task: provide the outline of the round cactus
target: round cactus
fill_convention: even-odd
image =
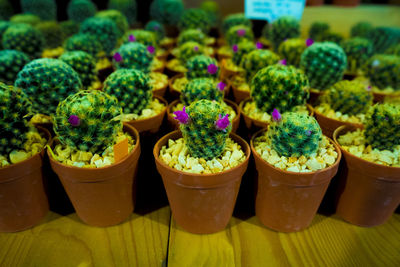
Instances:
[[[57,8],[56,1],[54,0],[21,0],[20,2],[23,13],[27,13],[36,15],[42,19],[43,20],[57,20]]]
[[[177,45],[180,46],[189,41],[196,42],[202,45],[205,45],[206,36],[201,30],[195,29],[190,29],[184,31],[179,34],[177,42]]]
[[[62,30],[63,35],[63,39],[65,39],[73,35],[78,33],[80,28],[80,25],[77,23],[73,21],[69,20],[70,21],[64,21],[60,22],[61,32]]]
[[[366,65],[366,76],[369,77],[371,84],[381,89],[384,89],[389,87],[395,90],[400,90],[400,56],[391,55],[377,54],[369,59]]]
[[[359,22],[357,23],[351,27],[350,34],[351,37],[357,37],[366,38],[371,30],[373,29],[373,27],[370,23],[366,22]]]
[[[300,67],[300,62],[301,56],[304,51],[307,47],[307,41],[302,39],[296,38],[292,38],[294,39],[288,39],[282,42],[278,48],[278,52],[282,58],[286,60],[287,64],[292,65],[296,67]]]
[[[131,30],[126,33],[123,38],[124,43],[135,42],[137,42],[143,44],[144,46],[148,46],[157,47],[157,41],[156,36],[153,32],[145,30]]]
[[[203,78],[211,78],[215,79],[219,77],[219,71],[218,64],[217,60],[208,56],[204,55],[198,55],[190,58],[186,63],[186,68],[189,70],[186,72],[186,76],[188,79]]]
[[[283,113],[291,110],[295,107],[301,105],[305,105],[309,95],[308,81],[305,75],[294,67],[275,64],[262,69],[256,73],[250,85],[251,89],[251,95],[257,106],[261,110],[269,114],[275,109],[277,109]]]
[[[330,31],[330,27],[328,23],[324,22],[318,22],[318,21],[312,23],[309,29],[309,39],[310,37],[313,41],[318,42],[322,41],[323,37],[326,33]]]
[[[317,152],[319,144],[322,139],[322,131],[316,119],[309,115],[292,112],[289,112],[282,115],[277,116],[273,114],[274,120],[269,126],[267,133],[267,136],[270,141],[272,148],[277,152],[279,156],[292,157],[298,157],[303,156],[307,157],[311,156]]]
[[[400,56],[400,43],[397,44],[392,46],[388,48],[385,52],[385,54]]]
[[[311,87],[321,90],[325,90],[342,79],[345,70],[347,65],[347,58],[345,53],[341,47],[333,43],[326,42],[324,43],[315,43],[307,48],[303,53],[301,57],[300,66],[307,76]]]
[[[44,21],[46,22],[41,22],[36,25],[35,28],[39,30],[42,34],[44,38],[45,42],[45,47],[48,48],[57,48],[61,46],[62,46],[63,40],[63,34],[60,26],[57,22],[53,21]]]
[[[97,11],[97,8],[95,4],[90,0],[73,0],[68,4],[67,9],[68,18],[73,21],[80,23],[84,21],[86,19],[95,15]]]
[[[331,42],[340,45],[344,38],[341,34],[333,32],[327,32],[322,36],[322,40],[320,41],[327,42]]]
[[[175,25],[179,22],[181,16],[184,10],[184,6],[182,0],[154,0],[151,5],[150,8],[150,18],[158,21],[164,24]]]
[[[117,10],[105,10],[98,12],[96,15],[96,17],[109,19],[114,22],[117,27],[118,31],[118,38],[122,37],[128,29],[129,25],[127,19],[124,15],[124,14]]]
[[[367,114],[366,118],[364,135],[368,144],[377,149],[382,150],[393,150],[395,146],[400,145],[400,105],[394,105],[387,103],[382,104],[377,104],[370,109]]]
[[[16,14],[10,18],[10,22],[15,23],[13,24],[22,23],[27,24],[33,26],[34,26],[40,22],[41,21],[39,17],[35,15],[31,14]]]
[[[44,38],[40,31],[27,24],[16,24],[10,26],[3,35],[2,44],[3,48],[6,49],[17,50],[23,52],[32,58],[36,58],[41,56],[43,50],[44,42]]]
[[[74,69],[79,76],[82,83],[83,88],[87,89],[97,80],[96,63],[93,57],[89,54],[83,51],[70,51],[62,54],[59,59],[66,63]]]
[[[273,22],[269,31],[268,30],[269,34],[268,39],[272,42],[274,49],[278,49],[279,45],[286,39],[293,38],[298,38],[300,35],[300,26],[298,21],[294,17],[286,16],[282,16]]]
[[[136,0],[110,0],[108,4],[108,9],[112,9],[117,10],[123,13],[127,19],[129,24],[129,25],[133,25],[136,21],[137,15],[137,7]]]
[[[204,47],[198,43],[190,41],[183,44],[183,45],[179,47],[179,51],[178,56],[179,60],[185,63],[186,62],[192,57],[198,55],[200,55],[204,53]]]
[[[232,45],[237,44],[243,41],[252,41],[254,40],[254,36],[252,31],[251,28],[247,27],[243,25],[238,25],[231,27],[226,34],[226,40],[228,44],[232,46]]]
[[[381,53],[383,52],[391,46],[400,42],[400,29],[396,28],[384,27],[378,27],[369,31],[366,37],[368,39],[371,41],[374,47],[374,52],[377,53]]]
[[[143,44],[136,42],[132,43],[123,44],[114,55],[114,61],[118,69],[123,68],[132,69],[136,69],[146,73],[150,72],[151,68],[151,65],[154,55],[148,51],[148,50]]]
[[[231,27],[239,25],[242,25],[251,29],[252,28],[252,24],[250,20],[248,18],[247,19],[243,13],[235,13],[237,14],[232,14],[225,17],[222,24],[222,30],[224,34],[225,35]]]
[[[211,22],[208,15],[204,10],[197,8],[190,8],[185,10],[182,14],[178,23],[178,28],[182,31],[190,29],[199,29],[206,34],[208,33],[211,27]]]
[[[104,84],[104,92],[114,96],[118,99],[119,103],[123,110],[123,114],[141,114],[142,110],[146,108],[150,103],[152,99],[152,88],[150,84],[150,77],[141,71],[130,69],[119,69],[111,74],[106,80]]]
[[[108,54],[113,50],[117,43],[119,35],[119,31],[115,23],[111,20],[107,18],[93,17],[94,18],[89,18],[84,21],[81,25],[80,29],[80,33],[86,33],[94,36],[98,40],[99,40],[105,52]]]
[[[237,45],[236,44],[232,46],[233,53],[232,60],[235,65],[240,66],[242,61],[245,60],[246,56],[247,55],[252,51],[256,49],[256,47],[254,43],[246,40],[241,42]]]
[[[8,0],[0,0],[0,17],[7,20],[13,15],[14,11],[12,6],[9,2]]]
[[[88,151],[100,154],[108,147],[114,144],[118,133],[122,131],[123,126],[121,120],[115,118],[121,115],[122,111],[116,98],[100,91],[94,90],[90,91],[81,91],[68,97],[58,104],[54,119],[54,124],[53,129],[62,144],[81,151]]]
[[[82,51],[86,52],[91,55],[95,58],[103,51],[102,48],[101,43],[93,36],[89,34],[76,34],[67,39],[64,44],[64,49],[67,51]]]
[[[373,45],[368,39],[357,37],[354,38],[351,38],[346,40],[341,43],[341,46],[346,54],[347,58],[347,69],[354,72],[360,69],[367,61],[371,57],[373,53]]]
[[[3,35],[8,28],[11,24],[11,23],[4,21],[0,21],[0,49],[3,49],[1,40],[2,40]]]
[[[213,79],[207,78],[198,78],[190,80],[185,87],[182,91],[180,97],[181,101],[186,107],[195,101],[203,99],[212,100],[219,102],[223,101],[224,94],[218,85],[218,82]]]
[[[254,75],[260,70],[271,65],[278,63],[279,59],[280,59],[278,55],[273,52],[269,50],[266,50],[256,49],[247,54],[241,63],[242,68],[245,70],[245,74],[247,82],[250,83]]]
[[[1,50],[0,53],[0,82],[13,85],[17,76],[18,73],[30,60],[28,56],[22,52],[15,50]]]
[[[201,3],[200,8],[206,12],[209,20],[211,24],[211,26],[216,26],[219,19],[219,7],[217,2],[210,0],[206,0]]]
[[[82,85],[78,75],[69,65],[58,59],[52,59],[45,58],[34,60],[26,65],[24,67],[18,74],[14,85],[20,88],[32,99],[34,111],[41,114],[51,115],[54,113],[58,103],[64,99],[69,95],[79,91],[82,87]]]
[[[151,20],[145,25],[145,29],[146,31],[150,31],[154,33],[156,37],[157,41],[158,42],[160,42],[164,37],[165,39],[166,32],[165,34],[165,29],[163,25],[157,21],[153,20]]]

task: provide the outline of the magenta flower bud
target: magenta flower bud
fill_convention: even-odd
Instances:
[[[370,85],[368,86],[367,87],[367,91],[371,91],[372,87]]]
[[[229,117],[227,113],[223,118],[221,114],[219,114],[219,118],[215,123],[215,125],[218,130],[227,130],[225,129],[229,126],[230,122],[228,117]]]
[[[194,51],[198,51],[199,49],[199,47],[198,46],[194,46]]]
[[[287,65],[287,60],[285,59],[283,59],[279,61],[279,64],[283,65]]]
[[[246,30],[244,29],[241,29],[237,30],[237,35],[241,37],[245,35],[246,34]]]
[[[147,51],[152,54],[155,52],[155,48],[154,47],[150,45],[150,46],[147,47]]]
[[[233,53],[234,51],[236,53],[238,50],[238,45],[236,44],[232,46]]]
[[[218,69],[218,67],[214,64],[209,64],[207,68],[208,73],[212,75],[217,73]]]
[[[69,116],[68,121],[71,125],[71,126],[75,127],[80,125],[80,120],[78,116],[74,115],[70,115],[70,118]]]
[[[258,49],[262,49],[263,48],[263,44],[261,42],[257,42],[256,45],[257,50]]]
[[[313,133],[312,132],[311,130],[307,130],[306,133],[307,136],[309,136]]]
[[[120,53],[118,52],[116,52],[113,57],[116,62],[118,62],[122,61],[122,57]]]
[[[282,117],[281,116],[280,112],[276,109],[274,109],[272,113],[272,117],[274,121],[280,121]]]
[[[223,91],[225,89],[226,85],[224,82],[219,82],[217,86],[217,88],[221,91]]]
[[[309,38],[309,39],[306,40],[306,45],[307,47],[311,46],[314,42],[313,40]]]
[[[128,37],[130,42],[135,42],[136,41],[136,37],[135,36],[131,34],[132,35],[128,35],[130,36]]]
[[[181,124],[187,124],[189,122],[190,118],[189,116],[186,112],[186,107],[184,106],[182,111],[176,111],[172,113],[175,115],[174,119],[179,120],[177,121]]]

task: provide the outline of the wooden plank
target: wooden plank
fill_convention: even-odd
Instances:
[[[166,258],[170,218],[170,210],[168,206],[142,216],[133,213],[129,220],[119,225],[106,228],[91,227],[84,224],[79,220],[75,213],[64,217],[50,211],[42,224],[26,231],[15,233],[0,234],[0,266],[38,266],[42,267],[51,266],[136,266],[161,266]]]

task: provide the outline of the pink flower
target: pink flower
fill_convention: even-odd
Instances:
[[[228,117],[229,117],[227,113],[223,118],[221,114],[219,114],[219,118],[215,123],[217,129],[220,130],[227,130],[225,129],[229,126],[230,122]]]
[[[223,91],[225,89],[226,85],[224,82],[219,82],[217,86],[217,88],[221,91]]]
[[[258,49],[262,49],[263,48],[263,44],[261,42],[257,42],[256,45],[257,50]]]
[[[309,39],[306,40],[306,45],[307,47],[311,46],[314,42],[313,40],[309,38]]]
[[[147,47],[147,51],[152,54],[155,52],[155,48],[154,47],[150,45],[150,46]]]
[[[283,59],[279,61],[279,64],[283,65],[287,65],[287,60],[285,59]]]
[[[236,44],[232,46],[233,53],[234,51],[236,53],[238,50],[238,45]]]
[[[372,87],[370,85],[367,87],[367,91],[371,91]]]
[[[70,126],[74,126],[75,127],[80,125],[80,120],[78,116],[74,115],[70,115],[69,120],[68,118],[68,122],[72,125]]]
[[[311,130],[307,130],[306,133],[307,136],[309,136],[313,133],[312,132]]]
[[[238,29],[237,31],[237,35],[241,37],[245,35],[246,34],[246,30],[244,29]]]
[[[120,53],[118,52],[116,52],[113,57],[116,62],[118,62],[122,61],[122,57]]]
[[[280,121],[282,117],[281,116],[280,112],[276,109],[274,109],[272,113],[272,117],[274,121]]]
[[[198,51],[199,49],[199,47],[198,46],[194,46],[194,51]]]
[[[186,112],[186,107],[184,106],[182,111],[176,111],[172,113],[175,115],[174,119],[178,120],[180,124],[187,124],[189,122],[190,118],[188,114]]]
[[[136,41],[136,37],[132,34],[130,35],[129,36],[129,41],[131,42],[135,42]]]
[[[218,67],[214,64],[209,64],[207,68],[208,73],[212,75],[216,73],[217,73],[218,69]]]

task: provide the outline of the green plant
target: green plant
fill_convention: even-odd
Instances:
[[[318,149],[320,141],[322,140],[322,132],[320,127],[315,118],[306,114],[302,114],[293,112],[290,112],[280,115],[278,110],[275,110],[273,116],[273,121],[269,126],[267,133],[267,136],[273,149],[277,152],[279,156],[292,157],[298,157],[302,156],[309,157],[316,153]]]
[[[106,80],[104,84],[104,90],[107,94],[115,96],[118,100],[124,114],[141,114],[141,111],[147,107],[150,103],[152,99],[152,88],[150,84],[149,76],[141,71],[132,69],[119,69],[111,74]]]
[[[68,17],[69,19],[78,23],[84,22],[83,21],[87,18],[92,17],[96,14],[97,10],[97,8],[95,4],[90,0],[74,0],[70,1],[67,7],[67,11]]]
[[[205,53],[204,52],[204,47],[198,43],[196,42],[189,41],[180,46],[179,49],[178,57],[181,62],[186,63],[191,57]]]
[[[366,38],[371,30],[373,29],[373,27],[370,23],[366,22],[358,22],[351,27],[350,34],[351,37],[359,37]]]
[[[64,44],[64,49],[67,51],[82,51],[86,52],[91,55],[95,58],[97,58],[99,54],[103,51],[103,49],[100,42],[97,40],[95,36],[88,34],[75,34],[66,40]]]
[[[153,20],[151,20],[145,25],[145,29],[146,31],[150,31],[154,33],[156,37],[157,41],[158,42],[165,38],[166,32],[165,34],[165,29],[163,25],[157,21]]]
[[[141,29],[137,30],[133,30],[129,31],[124,35],[123,39],[124,43],[133,42],[137,42],[142,44],[146,46],[150,46],[157,47],[157,43],[156,36],[153,32],[145,30],[139,30]]]
[[[124,68],[131,69],[136,69],[146,73],[149,73],[151,69],[151,65],[153,58],[153,54],[149,52],[147,48],[143,44],[136,42],[132,43],[128,43],[121,46],[114,55],[114,61],[118,69]]]
[[[44,58],[34,60],[29,63],[18,73],[15,85],[23,90],[32,100],[33,108],[36,113],[51,115],[55,112],[58,103],[69,95],[79,91],[82,87],[82,85],[78,75],[69,65],[58,59],[52,59]]]
[[[12,5],[10,4],[8,0],[0,0],[0,18],[7,20],[14,14],[14,11]]]
[[[367,63],[365,67],[365,73],[367,77],[369,77],[371,84],[378,87],[378,88],[383,89],[390,87],[395,90],[400,90],[400,57],[393,55],[377,54],[370,58]]]
[[[256,47],[254,43],[250,41],[244,40],[235,46],[234,44],[232,48],[234,53],[233,52],[232,60],[235,65],[240,66],[242,61],[245,59],[246,55],[247,55],[252,51],[256,49]]]
[[[164,24],[175,25],[179,22],[181,16],[184,10],[184,6],[182,0],[154,0],[151,5],[150,8],[150,18],[158,21]]]
[[[124,14],[117,10],[105,10],[98,12],[95,17],[104,18],[109,19],[114,22],[117,28],[118,32],[118,38],[121,38],[125,33],[128,29],[129,26],[128,21]]]
[[[294,17],[286,16],[282,16],[273,22],[269,31],[269,37],[268,39],[272,42],[274,49],[278,49],[279,45],[286,39],[292,38],[296,38],[300,36],[300,26],[298,21]]]
[[[66,63],[74,69],[79,76],[83,86],[83,88],[87,89],[95,82],[97,78],[96,63],[93,57],[89,54],[83,51],[67,51],[61,55],[59,59]]]
[[[306,76],[295,67],[277,64],[269,66],[258,71],[254,76],[250,85],[251,91],[251,96],[256,103],[257,107],[264,112],[269,113],[276,109],[283,113],[291,110],[295,107],[301,105],[305,105],[309,95],[308,81]]]
[[[251,29],[252,28],[252,24],[250,20],[248,18],[247,19],[243,13],[234,13],[236,14],[232,14],[225,17],[222,24],[222,31],[224,35],[226,34],[231,27],[239,25],[242,25]]]
[[[286,59],[287,63],[287,64],[292,65],[296,67],[300,67],[300,62],[301,56],[304,51],[307,47],[307,45],[306,40],[298,38],[294,38],[292,39],[288,39],[282,42],[278,48],[278,52],[283,59]]]
[[[376,27],[368,32],[366,38],[369,39],[372,43],[374,47],[374,52],[377,53],[381,53],[383,52],[391,46],[400,42],[400,29],[398,28],[382,27]]]
[[[179,34],[177,42],[178,47],[189,41],[196,42],[202,45],[205,45],[206,37],[206,36],[201,30],[195,29],[187,29],[189,30],[185,30]]]
[[[331,87],[322,95],[321,100],[323,103],[327,103],[334,110],[342,113],[343,114],[355,115],[358,114],[365,114],[368,110],[371,105],[372,107],[373,97],[372,92],[368,89],[366,85],[360,82],[355,80],[351,81],[343,80],[336,83]]]
[[[10,18],[10,22],[15,23],[22,23],[34,26],[41,21],[39,17],[35,15],[31,14],[16,14]]]
[[[332,42],[337,44],[340,45],[340,44],[344,39],[344,38],[341,34],[333,32],[327,32],[322,35],[322,42]]]
[[[129,24],[129,25],[133,25],[136,21],[137,15],[137,7],[136,0],[110,0],[108,4],[108,9],[112,9],[117,10],[123,13],[127,19]]]
[[[218,102],[222,102],[224,95],[223,91],[218,86],[218,82],[213,79],[207,78],[198,78],[190,80],[185,87],[182,91],[180,97],[181,101],[186,107],[195,101],[203,99],[214,100]]]
[[[185,10],[182,14],[178,23],[178,27],[181,31],[191,29],[200,29],[203,33],[207,34],[209,31],[211,27],[211,22],[207,13],[207,12],[201,9],[197,8],[190,8]]]
[[[386,54],[400,56],[400,43],[399,43],[395,45],[393,45],[386,50],[385,53]]]
[[[377,104],[370,108],[366,116],[365,128],[364,135],[368,144],[377,149],[382,150],[393,150],[395,146],[400,145],[400,105],[394,105],[387,103],[382,104]]]
[[[36,15],[42,19],[43,20],[57,20],[57,8],[56,1],[54,0],[21,0],[20,2],[23,13],[27,13]]]
[[[206,12],[209,20],[212,26],[216,26],[218,22],[219,18],[219,4],[214,1],[210,0],[206,0],[201,3],[200,8]]]
[[[48,48],[56,48],[62,46],[63,40],[63,34],[60,25],[55,21],[45,21],[37,24],[35,27],[37,29],[41,32],[44,38],[45,42],[45,47]]]
[[[8,27],[12,24],[6,21],[0,21],[0,49],[3,49],[1,40],[2,40],[3,35],[8,28]]]
[[[106,148],[114,144],[118,133],[122,131],[123,126],[121,120],[116,118],[123,112],[116,98],[98,90],[87,91],[85,90],[69,96],[64,100],[60,102],[53,118],[54,124],[53,128],[61,144],[83,151],[88,151],[95,153],[102,154]]]
[[[186,112],[186,108],[184,107],[183,111],[174,111],[175,117],[180,123],[180,128],[187,148],[189,152],[193,157],[202,158],[206,160],[210,160],[219,156],[222,154],[226,145],[226,141],[232,128],[228,118],[228,114],[225,113],[223,108],[218,102],[204,99],[191,103]]]
[[[266,50],[256,49],[247,54],[241,63],[241,67],[245,70],[245,76],[248,83],[250,83],[253,77],[259,70],[271,65],[278,63],[279,59],[280,59],[278,55],[273,52],[269,50]]]
[[[41,56],[43,50],[44,42],[44,38],[40,31],[27,24],[16,24],[8,27],[8,28],[3,35],[2,43],[3,49],[17,50],[23,52],[32,58],[36,58]]]
[[[189,70],[186,72],[186,76],[190,81],[190,79],[201,78],[208,78],[217,79],[219,76],[219,72],[218,63],[216,59],[205,55],[198,55],[190,58],[186,63],[186,68]]]
[[[225,38],[226,38],[227,43],[231,46],[239,43],[246,40],[247,41],[252,41],[254,40],[254,36],[252,31],[251,28],[247,27],[243,25],[237,25],[231,27],[226,34]]]
[[[373,54],[373,45],[368,39],[357,37],[354,38],[351,38],[346,40],[341,43],[341,46],[346,54],[347,58],[347,69],[354,72],[360,69]]]
[[[316,21],[312,23],[309,29],[309,39],[310,37],[313,41],[318,42],[322,41],[323,37],[326,33],[330,31],[330,27],[328,23]]]
[[[86,33],[94,36],[101,44],[105,52],[108,54],[113,50],[116,45],[119,36],[119,32],[117,27],[115,23],[111,20],[107,18],[96,17],[86,19],[81,25],[80,28],[80,33]]]
[[[345,70],[347,65],[347,58],[345,53],[341,47],[334,43],[325,42],[323,43],[315,43],[307,48],[302,54],[300,62],[300,66],[307,76],[311,87],[321,90],[325,90],[342,79]]]
[[[18,73],[30,60],[28,56],[22,52],[15,50],[1,50],[0,53],[0,82],[13,85]]]
[[[60,22],[61,32],[62,30],[63,35],[63,39],[65,39],[69,37],[78,33],[79,31],[80,25],[74,21],[68,20],[69,21],[64,21]]]

